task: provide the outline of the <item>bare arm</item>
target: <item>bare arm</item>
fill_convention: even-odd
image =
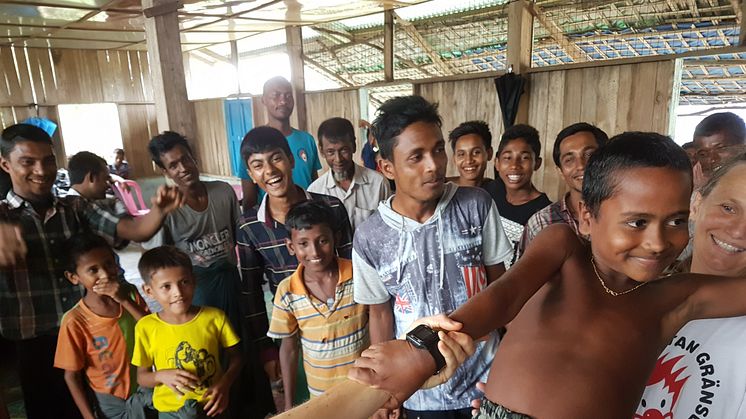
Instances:
[[[225,372],[217,383],[206,390],[205,395],[209,400],[204,406],[204,410],[208,416],[212,417],[223,413],[227,408],[229,403],[230,389],[237,377],[241,369],[242,361],[238,345],[224,349],[228,362],[228,366]]]
[[[289,410],[293,404],[293,397],[295,393],[297,371],[298,353],[298,334],[283,339],[280,348],[280,364],[283,383],[285,405],[283,410]]]
[[[72,397],[81,414],[84,419],[94,419],[95,417],[87,399],[81,372],[78,371],[64,370],[64,379]]]
[[[255,183],[250,180],[242,179],[241,182],[243,199],[242,197],[242,206],[244,209],[251,208],[257,204],[258,198],[258,189]]]
[[[154,371],[149,367],[137,367],[137,381],[140,386],[154,388],[158,385],[162,384],[167,386],[179,396],[184,396],[184,390],[192,391],[197,387],[198,381],[198,377],[192,373],[181,369],[169,369]]]
[[[684,322],[696,319],[730,317],[746,315],[746,300],[742,297],[746,295],[746,277],[723,277],[699,274],[681,274],[687,278],[683,280],[694,289],[691,294],[685,301],[683,307]]]
[[[389,302],[379,304],[369,305],[369,329],[371,344],[374,344],[394,339],[394,331],[393,314],[391,306]]]
[[[485,266],[485,269],[487,277],[487,283],[490,284],[494,282],[506,272],[505,268],[504,263],[500,263],[495,265]]]
[[[161,186],[156,193],[152,200],[152,206],[150,212],[143,216],[131,218],[121,218],[117,224],[116,230],[118,238],[139,242],[147,241],[159,230],[166,215],[182,205],[183,201],[183,195],[175,188],[171,187]]]
[[[476,294],[448,317],[464,325],[460,331],[478,339],[496,329],[505,325],[515,317],[526,302],[547,282],[556,276],[573,250],[581,246],[576,236],[568,226],[556,225],[547,228],[538,236],[522,258],[506,272],[481,292]]]

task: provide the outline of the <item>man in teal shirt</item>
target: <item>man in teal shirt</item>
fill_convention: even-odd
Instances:
[[[292,173],[294,183],[305,190],[317,177],[317,171],[321,169],[321,166],[315,141],[311,134],[291,127],[290,122],[290,117],[294,109],[293,89],[291,83],[280,75],[268,80],[263,87],[262,103],[266,108],[268,119],[267,125],[280,131],[286,136],[295,162]],[[259,189],[249,176],[247,170],[242,170],[240,176],[242,180],[243,197],[243,208],[253,207],[263,195],[263,191]]]

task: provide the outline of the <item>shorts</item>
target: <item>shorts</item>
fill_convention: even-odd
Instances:
[[[482,398],[481,406],[478,412],[474,418],[477,419],[531,419],[530,416],[515,412],[508,409],[485,398]]]

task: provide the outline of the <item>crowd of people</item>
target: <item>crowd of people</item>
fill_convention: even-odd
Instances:
[[[438,106],[416,95],[386,100],[368,130],[359,166],[355,124],[337,116],[323,121],[315,137],[290,126],[294,91],[287,79],[273,78],[265,84],[262,98],[269,122],[246,133],[240,148],[243,198],[240,202],[229,183],[204,179],[187,137],[167,130],[148,142],[149,157],[170,182],[156,190],[148,214],[132,217],[117,198],[106,197],[112,176],[131,176],[121,148],[112,165],[93,153],[83,151],[69,158],[70,193],[61,198],[52,192],[57,168],[50,135],[34,125],[17,124],[4,129],[0,143],[0,167],[11,176],[11,188],[0,204],[0,336],[14,344],[26,412],[29,418],[262,418],[286,410],[287,417],[318,417],[439,419],[482,418],[746,418],[746,370],[741,357],[746,338],[746,172],[746,125],[735,113],[715,113],[700,121],[691,144],[680,147],[664,135],[636,131],[609,136],[595,125],[580,121],[561,130],[553,144],[552,161],[568,192],[554,203],[531,182],[542,163],[540,132],[524,123],[507,128],[493,147],[491,128],[484,121],[466,121],[444,136]],[[137,265],[143,284],[140,290],[126,281],[116,252],[133,241],[145,249]],[[448,145],[459,176],[446,178]],[[484,175],[493,158],[496,179]],[[278,387],[284,399],[275,404],[272,387]],[[330,168],[318,177],[322,157]]]

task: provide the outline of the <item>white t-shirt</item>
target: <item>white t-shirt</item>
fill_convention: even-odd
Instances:
[[[675,336],[659,357],[655,370],[648,383],[634,418],[702,419],[706,418],[723,419],[746,419],[746,316],[732,318],[695,320],[685,325]]]

